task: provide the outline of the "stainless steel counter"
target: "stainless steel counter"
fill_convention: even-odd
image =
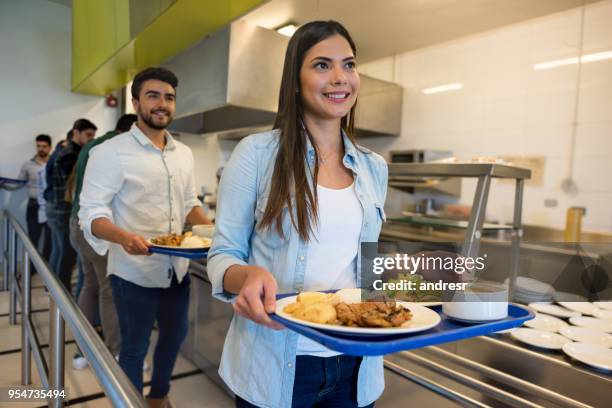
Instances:
[[[505,335],[486,336],[385,356],[385,369],[386,390],[376,406],[382,408],[405,406],[430,406],[438,408],[462,406],[495,407],[607,407],[612,396],[612,376],[572,361],[560,353],[549,353],[529,348],[514,342]],[[204,264],[192,262],[191,271],[193,279],[190,315],[190,333],[181,351],[218,384],[229,392],[217,374],[224,340],[233,312],[230,305],[213,299]]]
[[[233,313],[231,305],[214,299],[211,294],[211,286],[206,271],[205,263],[191,261],[190,270],[192,279],[189,315],[189,332],[186,340],[183,344],[181,352],[196,365],[211,379],[218,385],[231,394],[217,373],[219,366],[225,338]]]
[[[410,226],[400,222],[385,222],[380,235],[381,240],[387,239],[394,240],[411,240],[437,242],[460,242],[463,238],[463,232],[454,228],[422,227]],[[524,234],[521,244],[521,250],[572,256],[576,255],[576,250],[565,248],[563,242],[547,241],[543,240],[543,234],[538,234],[532,239],[528,234]],[[590,243],[586,242],[582,245],[589,250],[581,253],[597,260],[601,256],[612,255],[612,239],[607,242]],[[510,247],[509,237],[506,237],[504,231],[497,231],[493,233],[484,233],[482,240],[483,243],[496,245]],[[530,230],[527,226],[526,230]]]

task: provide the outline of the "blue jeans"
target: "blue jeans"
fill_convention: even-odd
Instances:
[[[75,266],[77,255],[70,242],[69,235],[69,222],[70,212],[61,206],[51,203],[47,203],[46,209],[48,221],[48,225],[51,230],[52,239],[51,240],[52,244],[50,266],[51,271],[60,279],[69,293],[71,292],[71,282],[72,270]]]
[[[81,257],[80,257],[77,252],[77,280],[75,290],[75,299],[78,300],[81,290],[83,286],[84,278],[84,274],[82,266],[82,262]]]
[[[136,388],[142,393],[143,389],[143,363],[148,350],[151,334],[155,320],[158,322],[159,334],[153,357],[153,370],[149,398],[163,398],[169,393],[171,374],[182,343],[187,336],[188,328],[188,316],[190,285],[190,275],[186,275],[181,283],[178,282],[174,273],[170,288],[148,288],[137,285],[114,275],[110,275],[114,301],[117,312],[122,340],[119,360],[119,364]]]
[[[357,377],[362,358],[358,357],[342,355],[326,358],[303,355],[298,355],[296,359],[296,372],[293,391],[292,408],[357,408]],[[236,395],[236,408],[250,408],[257,407]],[[375,404],[370,404],[366,408],[372,408]]]

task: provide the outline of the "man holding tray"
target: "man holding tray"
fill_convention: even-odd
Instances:
[[[122,341],[119,363],[136,387],[143,392],[142,368],[154,322],[158,322],[159,336],[155,351],[149,402],[151,406],[167,407],[170,377],[180,346],[188,331],[189,284],[188,259],[149,253],[149,244],[146,239],[165,234],[181,234],[185,223],[193,224],[210,224],[196,195],[193,174],[193,154],[189,148],[174,139],[166,129],[172,120],[175,110],[177,79],[173,73],[163,68],[147,68],[136,75],[131,88],[133,106],[139,118],[130,130],[96,147],[91,151],[80,199],[79,221],[86,239],[99,254],[109,251],[108,268],[119,321]]]

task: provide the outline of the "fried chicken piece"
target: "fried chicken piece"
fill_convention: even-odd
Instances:
[[[180,235],[172,233],[173,234],[169,234],[156,237],[152,239],[151,240],[152,243],[156,245],[173,246],[179,247],[181,243],[184,236]]]
[[[351,304],[341,303],[336,305],[336,312],[338,321],[343,325],[347,326],[370,327],[399,327],[405,322],[411,319],[412,315],[409,310],[400,305],[398,305],[394,302],[360,302],[362,303]]]
[[[412,320],[412,313],[407,309],[401,306],[395,310],[395,312],[390,315],[388,319],[394,327],[399,327],[407,321]]]
[[[388,316],[392,309],[386,304],[382,302],[364,302],[369,305],[369,306],[362,315],[362,319],[365,325],[369,327],[392,327],[392,325],[387,319]]]
[[[359,316],[351,309],[350,305],[344,303],[340,303],[335,306],[336,309],[337,319],[342,325],[347,326],[360,326],[358,324],[361,320]]]

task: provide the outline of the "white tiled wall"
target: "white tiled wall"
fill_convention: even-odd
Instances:
[[[393,149],[422,148],[452,150],[460,159],[469,159],[475,156],[506,155],[540,155],[546,158],[543,187],[526,187],[524,206],[524,222],[529,223],[564,228],[566,208],[577,204],[588,207],[583,227],[588,230],[612,232],[612,59],[582,65],[579,82],[579,65],[569,65],[546,70],[533,70],[534,63],[574,57],[579,53],[582,9],[576,9],[361,65],[359,72],[398,83],[405,88],[401,136],[394,139],[362,139],[363,144],[384,154]],[[607,0],[586,6],[583,54],[612,51],[612,0]],[[495,183],[487,216],[493,219],[510,219],[512,212],[512,186],[506,183]],[[569,173],[569,158],[575,111],[577,116],[574,174],[579,190],[576,195],[569,195],[561,190],[561,182]],[[422,88],[460,81],[464,86],[461,90],[430,95],[423,95]],[[475,182],[464,180],[461,202],[470,205]],[[557,208],[544,208],[544,201],[547,197],[558,201]],[[392,191],[390,199],[397,198],[397,193]]]
[[[3,93],[0,103],[0,176],[17,177],[22,164],[35,154],[35,136],[43,132],[52,136],[54,144],[63,139],[75,120],[81,117],[87,118],[97,125],[99,135],[114,128],[118,115],[117,109],[106,106],[102,97],[71,93],[70,88],[71,56],[71,8],[53,2],[32,0],[24,0],[15,2],[0,1],[0,83]],[[26,189],[13,192],[0,190],[0,209],[9,208],[25,226]]]

